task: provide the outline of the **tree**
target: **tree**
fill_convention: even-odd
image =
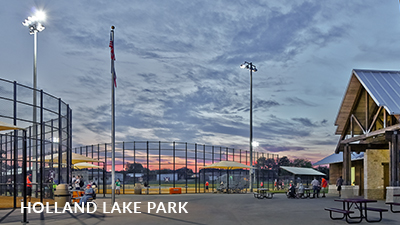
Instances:
[[[258,158],[255,165],[254,166],[258,168],[265,169],[267,164],[266,162],[266,158],[265,157],[262,157]]]
[[[181,168],[176,170],[176,172],[178,175],[178,179],[185,179],[192,176],[193,174],[193,170],[191,169],[185,168],[187,167],[183,167]]]
[[[293,167],[297,167],[312,168],[312,164],[311,161],[310,161],[306,159],[301,159],[301,158],[299,159],[294,159],[291,164]]]
[[[291,162],[287,156],[283,156],[285,157],[280,158],[278,164],[278,166],[291,166]]]
[[[327,180],[329,180],[329,168],[325,166],[319,166],[315,169],[318,170],[318,171],[323,173],[327,175],[326,176]]]
[[[127,162],[125,166],[125,171],[128,172],[142,173],[146,171],[147,169],[144,168],[142,164],[138,163],[131,163]]]
[[[278,164],[277,160],[276,160],[273,158],[268,158],[266,161],[266,167],[269,169],[276,169],[278,168]]]

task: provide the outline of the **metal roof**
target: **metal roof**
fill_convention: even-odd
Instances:
[[[280,166],[280,168],[285,170],[289,172],[294,174],[295,175],[304,175],[321,176],[325,176],[327,175],[323,173],[316,170],[312,168],[293,167],[282,166]]]
[[[323,159],[313,164],[313,166],[330,164],[335,163],[339,163],[343,162],[343,152],[339,152],[338,154],[334,154],[330,155]],[[351,161],[360,160],[364,158],[364,152],[362,152],[358,154],[354,152],[352,152],[351,155]]]
[[[368,92],[374,100],[377,105],[385,107],[385,108],[390,115],[400,115],[400,71],[382,71],[360,70],[354,70],[354,74],[356,75],[363,86]]]
[[[336,134],[342,134],[344,128],[350,115],[351,110],[361,87],[363,87],[369,94],[374,101],[379,106],[383,106],[390,115],[400,115],[400,71],[387,71],[354,69],[344,97],[336,119],[335,124],[337,127]]]

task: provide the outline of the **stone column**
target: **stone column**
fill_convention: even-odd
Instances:
[[[346,144],[344,147],[343,158],[343,181],[341,197],[344,198],[348,198],[356,196],[355,192],[354,191],[354,186],[351,186],[351,148],[349,144]]]
[[[384,175],[385,173],[383,164],[389,162],[389,149],[367,149],[364,154],[364,197],[370,199],[384,199]]]

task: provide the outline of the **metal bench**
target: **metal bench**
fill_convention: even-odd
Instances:
[[[400,206],[400,203],[394,202],[387,202],[385,203],[390,205],[390,208],[391,212],[396,213],[400,213],[400,210],[395,210],[393,209],[393,205]]]

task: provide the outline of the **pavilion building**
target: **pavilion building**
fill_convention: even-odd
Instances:
[[[365,198],[393,200],[393,194],[400,194],[400,169],[399,161],[400,139],[400,71],[389,71],[363,70],[353,69],[351,77],[335,122],[337,128],[335,134],[340,136],[338,143],[335,150],[335,154],[342,153],[342,163],[330,163],[330,184],[334,185],[338,176],[343,176],[344,182],[342,197],[361,195]],[[352,159],[352,153],[358,154],[363,153],[362,158]]]

